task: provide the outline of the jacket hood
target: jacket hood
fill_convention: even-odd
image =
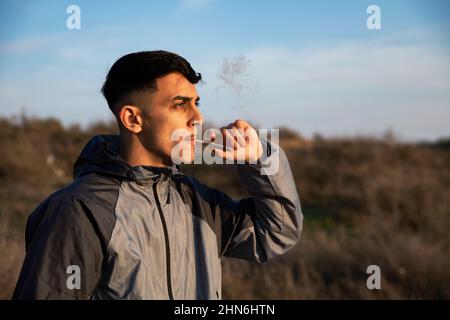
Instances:
[[[142,166],[131,166],[119,155],[120,135],[97,135],[90,140],[83,149],[80,155],[74,164],[73,169],[73,177],[76,179],[88,173],[95,173],[112,176],[124,179],[128,179],[142,181],[159,177],[161,174],[170,175],[180,174],[178,165],[174,165],[166,167]]]

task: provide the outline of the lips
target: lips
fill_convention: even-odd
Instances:
[[[190,143],[192,147],[194,147],[196,142],[195,136],[194,134],[189,136],[188,136],[183,140],[187,143]]]

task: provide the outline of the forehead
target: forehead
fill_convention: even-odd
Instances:
[[[197,91],[195,85],[191,83],[182,75],[178,73],[171,73],[156,79],[157,89],[156,94],[160,99],[167,100],[171,100],[177,95],[191,97],[195,99],[197,96]]]

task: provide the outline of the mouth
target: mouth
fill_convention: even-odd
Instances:
[[[193,146],[195,146],[196,141],[195,134],[192,134],[192,135],[185,137],[184,141],[187,143],[189,143]]]

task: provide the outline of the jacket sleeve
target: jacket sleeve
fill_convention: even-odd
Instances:
[[[239,164],[237,168],[241,181],[247,188],[250,197],[235,201],[224,194],[216,191],[215,198],[220,209],[220,238],[221,255],[255,261],[261,263],[271,258],[285,253],[299,241],[302,232],[303,218],[300,201],[287,158],[283,150],[278,145],[262,140],[265,154],[257,164]]]
[[[15,290],[12,299],[88,299],[99,281],[103,256],[100,241],[89,218],[90,214],[89,209],[79,200],[73,198],[69,199],[58,199],[58,197],[51,197],[38,206],[28,218],[26,232],[26,254]]]

